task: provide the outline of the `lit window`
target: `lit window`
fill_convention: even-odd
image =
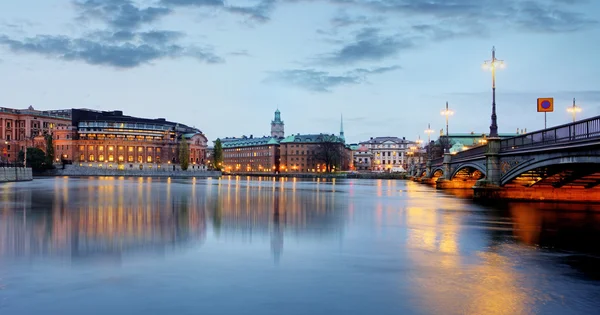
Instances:
[[[152,151],[153,151],[151,147],[148,147],[147,150],[150,154]]]
[[[152,156],[147,156],[147,162],[150,163],[152,162]]]
[[[129,148],[128,146],[128,152],[133,152],[134,150],[134,148],[130,146]]]
[[[113,162],[114,161],[114,157],[111,153],[111,156],[110,154],[108,158],[109,162]]]
[[[143,147],[138,147],[138,152],[141,152],[139,153],[143,152]]]
[[[124,160],[124,157],[121,155],[118,156],[118,161],[121,162],[125,161]]]
[[[81,145],[80,147],[79,145],[79,151],[84,151],[85,150],[85,146]]]
[[[105,161],[104,160],[104,155],[99,155],[98,161],[99,160],[101,162]]]
[[[124,147],[123,146],[119,146],[118,149],[119,151],[123,151],[124,149]]]
[[[134,162],[134,157],[132,156],[128,156],[128,162]]]
[[[110,151],[114,151],[114,146],[108,146],[108,150]]]
[[[143,162],[143,157],[142,156],[138,156],[138,162],[141,163]]]
[[[104,146],[99,146],[98,149],[99,151],[103,151],[104,150]]]
[[[92,153],[90,156],[89,154],[89,161],[91,162],[95,161],[95,157]]]
[[[84,161],[85,159],[85,157],[82,153],[80,156],[80,161]]]
[[[94,146],[91,146],[91,144],[88,148],[88,150],[93,151],[94,150]]]

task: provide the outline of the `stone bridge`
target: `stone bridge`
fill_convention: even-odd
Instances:
[[[412,175],[424,182],[435,183],[437,188],[475,188],[475,197],[488,198],[568,200],[575,201],[600,201],[600,116],[583,120],[506,139],[490,138],[486,144],[454,154],[446,154],[442,157],[430,160],[426,164],[413,168]]]

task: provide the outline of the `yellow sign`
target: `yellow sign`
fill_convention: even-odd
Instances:
[[[553,112],[553,98],[538,98],[537,101],[537,111],[540,112]]]

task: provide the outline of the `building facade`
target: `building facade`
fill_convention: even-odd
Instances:
[[[54,149],[55,163],[72,163],[90,167],[125,169],[134,169],[179,168],[179,146],[182,141],[187,141],[189,150],[189,169],[194,170],[204,169],[207,140],[200,130],[160,118],[150,119],[123,115],[122,111],[98,111],[82,109],[76,109],[57,111],[36,111],[31,108],[21,111],[8,109],[0,110],[0,117],[3,128],[1,133],[7,145],[12,141],[8,139],[16,136],[20,152],[27,147],[38,147],[46,152],[46,142],[43,135],[52,134]],[[15,122],[18,129],[14,130]]]
[[[15,162],[19,151],[24,151],[26,147],[45,147],[44,135],[48,134],[52,134],[55,129],[60,126],[69,126],[71,123],[71,110],[38,111],[31,106],[27,109],[22,110],[7,108],[0,108],[0,145],[2,152],[1,158],[2,162]]]
[[[244,136],[240,138],[226,138],[222,140],[223,156],[223,164],[222,169],[227,172],[241,173],[258,172],[268,172],[273,173],[279,170],[279,143],[277,138],[273,137],[263,137],[257,138]]]
[[[410,141],[404,138],[394,137],[371,137],[368,141],[360,142],[359,147],[354,156],[354,162],[361,170],[401,172],[406,170],[409,165],[423,159],[422,154],[422,149],[419,148],[416,142]]]
[[[323,151],[328,150],[332,155],[339,154],[336,170],[343,170],[348,168],[350,156],[342,138],[334,135],[320,134],[310,134],[302,135],[298,134],[289,136],[280,141],[281,172],[326,172],[327,153]]]

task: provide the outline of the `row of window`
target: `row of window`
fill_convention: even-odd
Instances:
[[[260,156],[271,156],[271,152],[270,151],[268,152],[258,152],[240,153],[233,153],[225,152],[224,157],[250,157],[255,156],[253,157]]]
[[[119,152],[121,152],[125,150],[125,146],[114,146],[110,145],[105,148],[110,152],[115,151],[115,147]],[[99,151],[104,151],[105,147],[106,146],[99,145],[101,146],[88,145],[90,146],[87,146],[88,151],[93,151],[97,149]],[[159,147],[155,148],[151,147],[147,147],[147,152],[150,153],[154,151],[156,151],[156,153],[161,153],[161,148]],[[131,153],[135,151],[136,147],[132,146],[127,146],[127,151]],[[137,147],[137,151],[137,152],[141,153],[144,152],[144,147],[140,146]],[[79,151],[82,152],[85,150],[86,146],[82,145],[79,146]]]
[[[115,155],[109,154],[105,159],[105,155],[100,154],[97,156],[97,160],[100,162],[108,161],[109,162],[115,162]],[[96,162],[96,156],[93,153],[88,156],[87,162]],[[153,163],[153,157],[149,154],[145,159],[147,163]],[[122,155],[118,155],[116,161],[121,162],[125,162],[125,157]],[[136,157],[138,163],[144,163],[144,157],[140,155]],[[127,157],[127,162],[134,162],[135,160],[134,156],[131,155]],[[86,161],[84,154],[80,154],[80,161]],[[160,156],[156,156],[155,162],[160,163]]]

